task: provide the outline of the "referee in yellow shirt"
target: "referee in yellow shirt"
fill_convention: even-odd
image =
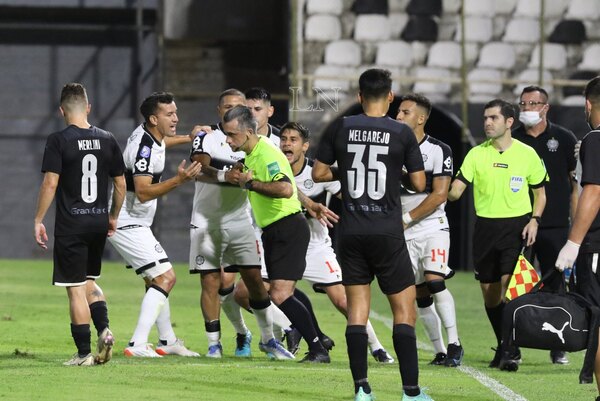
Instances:
[[[523,242],[529,246],[535,242],[539,222],[546,203],[544,185],[547,175],[544,165],[534,149],[511,137],[511,128],[515,120],[515,110],[511,104],[501,99],[494,99],[484,106],[484,128],[487,140],[469,151],[451,186],[447,199],[453,201],[459,199],[468,184],[473,184],[474,204],[477,217],[473,238],[473,256],[475,277],[480,283],[487,315],[496,336],[498,345],[495,356],[488,366],[505,370],[517,370],[521,351],[515,349],[503,356],[500,346],[502,333],[502,318],[504,306],[504,296]],[[533,195],[533,207],[528,193],[531,188]]]

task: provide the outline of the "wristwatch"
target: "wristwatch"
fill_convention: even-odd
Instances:
[[[253,180],[251,179],[247,181],[244,185],[244,189],[248,190],[252,190],[253,182]]]
[[[541,217],[539,216],[531,216],[531,219],[535,219],[537,221],[538,225],[541,223]]]

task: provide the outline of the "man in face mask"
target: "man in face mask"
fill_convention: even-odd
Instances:
[[[543,275],[552,270],[557,256],[568,235],[569,227],[572,222],[577,205],[578,191],[574,177],[576,166],[576,161],[573,151],[577,140],[573,132],[563,127],[548,121],[547,114],[550,107],[548,103],[548,94],[546,90],[537,86],[526,86],[520,96],[519,108],[520,112],[519,119],[522,125],[513,130],[512,137],[532,146],[544,162],[550,179],[545,185],[547,202],[538,229],[537,239],[532,248],[531,260],[537,257]],[[550,351],[551,361],[556,364],[567,364],[568,360],[565,353],[561,351]],[[558,279],[548,285],[554,291],[560,283]]]

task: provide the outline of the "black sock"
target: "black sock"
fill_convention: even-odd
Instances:
[[[359,387],[363,387],[363,391],[370,394],[371,390],[368,380],[367,370],[368,372],[367,358],[368,338],[366,330],[366,326],[358,325],[351,325],[346,327],[345,335],[347,344],[347,351],[349,359],[350,367],[355,386],[355,393],[359,392]]]
[[[393,327],[393,345],[398,358],[402,383],[404,391],[410,396],[415,396],[419,394],[418,381],[419,372],[418,365],[418,358],[416,342],[416,336],[414,327],[406,324],[395,324]]]
[[[486,312],[496,337],[498,346],[500,345],[502,337],[502,322],[504,306],[505,305],[502,301],[500,304],[494,307],[490,308],[486,307]]]
[[[323,353],[327,353],[327,352],[320,342],[318,336],[311,319],[310,314],[304,305],[292,295],[284,301],[278,306],[288,318],[292,324],[301,334],[307,343],[309,348],[309,351]]]
[[[109,327],[109,321],[108,314],[107,305],[105,301],[98,301],[89,305],[92,320],[97,331],[98,337],[105,328]]]
[[[308,296],[303,292],[297,288],[295,288],[294,293],[294,297],[303,304],[308,311],[311,317],[314,326],[317,333],[319,337],[322,337],[324,334],[319,327],[317,319],[313,309],[312,304]]]
[[[90,325],[88,324],[76,325],[71,323],[71,333],[78,351],[79,356],[83,357],[91,353],[91,343],[90,345],[91,338]]]

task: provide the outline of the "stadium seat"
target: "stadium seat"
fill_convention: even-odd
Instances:
[[[514,18],[509,21],[506,28],[505,33],[502,39],[504,42],[519,43],[534,43],[538,41],[540,37],[539,24],[537,20],[528,18]]]
[[[307,0],[306,8],[306,12],[308,15],[317,14],[330,14],[338,16],[342,14],[343,8],[343,0]]]
[[[469,101],[471,102],[478,103],[485,102],[497,97],[502,91],[502,83],[500,82],[502,78],[501,70],[476,68],[469,72],[467,80],[469,84]],[[480,80],[483,81],[497,81],[495,82],[476,82]]]
[[[328,43],[325,49],[324,61],[326,65],[358,66],[361,62],[361,49],[359,44],[351,40],[340,40]]]
[[[442,0],[411,0],[406,8],[406,12],[411,15],[430,16],[442,16]]]
[[[313,15],[307,18],[305,25],[305,40],[310,41],[324,41],[326,42],[340,39],[342,30],[340,20],[336,16],[321,14]]]
[[[390,39],[391,33],[389,20],[386,15],[372,14],[367,15],[358,15],[355,22],[354,39],[358,41],[378,41]]]
[[[390,37],[393,39],[398,39],[405,27],[409,19],[408,14],[404,13],[395,12],[388,15],[390,27]]]
[[[378,44],[375,62],[376,65],[392,66],[406,68],[411,67],[413,63],[412,52],[412,47],[409,43],[402,41],[388,41],[386,42],[382,42]]]
[[[594,20],[598,20],[600,17],[600,5],[598,0],[571,0],[569,4],[565,18],[568,19]]]
[[[388,65],[376,64],[371,65],[362,65],[357,69],[361,74],[362,72],[372,68],[382,68],[386,69],[390,71],[392,75],[392,90],[397,94],[403,93],[403,88],[398,77],[407,77],[407,69],[397,67]]]
[[[495,15],[511,15],[513,12],[515,8],[517,0],[494,0],[494,9]]]
[[[388,0],[388,8],[390,13],[397,12],[404,12],[406,11],[406,7],[409,1],[410,0]]]
[[[388,0],[354,0],[351,9],[354,13],[358,15],[367,14],[379,14],[388,15]]]
[[[567,67],[567,52],[564,45],[553,43],[545,43],[543,50],[543,67],[548,70],[555,71],[562,70]],[[538,68],[540,65],[540,46],[536,45],[531,56],[528,68]]]
[[[413,92],[422,93],[431,98],[437,97],[439,99],[444,99],[451,92],[451,83],[441,81],[437,82],[433,81],[428,81],[429,79],[434,80],[438,79],[449,78],[452,76],[449,70],[441,68],[421,67],[417,67],[414,71],[414,75],[417,80],[413,87]],[[419,81],[419,79],[425,79],[425,81]]]
[[[599,71],[600,49],[600,44],[592,44],[585,48],[583,55],[582,61],[577,67],[578,70],[592,70]]]
[[[495,0],[464,0],[464,12],[465,16],[493,17],[495,13],[495,9],[494,8],[495,4]]]
[[[585,104],[585,97],[582,95],[573,95],[571,96],[563,97],[563,98],[560,103],[561,105],[566,106],[576,106],[583,107]]]
[[[452,69],[456,69],[460,68],[462,64],[461,59],[461,48],[460,43],[448,41],[441,41],[433,44],[429,50],[427,61],[427,67],[439,67]]]
[[[565,44],[582,44],[586,39],[586,30],[585,26],[581,20],[561,20],[556,26],[548,39],[549,42]]]
[[[349,67],[344,67],[332,65],[319,65],[314,72],[315,79],[312,86],[320,88],[327,93],[334,92],[334,88],[338,88],[342,92],[349,92],[351,85],[351,81],[355,80],[356,69]]]
[[[539,18],[541,10],[539,0],[518,0],[513,16],[516,17]],[[544,12],[546,18],[560,18],[563,14],[568,4],[569,0],[553,0],[549,1],[545,1]]]
[[[516,96],[520,95],[524,87],[532,85],[539,85],[539,69],[526,69],[520,73],[517,79],[522,82],[516,85],[513,92]],[[543,86],[549,94],[554,92],[554,88],[553,85],[548,84],[553,78],[552,74],[548,71],[544,70],[542,75],[543,79]]]
[[[421,42],[435,42],[438,37],[438,26],[436,22],[432,17],[426,16],[411,16],[401,35],[401,39],[408,42],[418,41]]]
[[[443,15],[454,14],[456,14],[460,12],[461,2],[461,0],[444,0],[442,6]]]
[[[465,40],[469,42],[488,42],[492,39],[493,29],[493,22],[491,18],[481,17],[465,17]],[[455,38],[459,42],[462,36],[461,32],[460,23],[456,31]]]
[[[495,68],[503,70],[509,70],[514,68],[516,60],[516,53],[514,47],[508,43],[498,42],[491,42],[484,45],[481,50],[479,55],[479,59],[477,63],[477,67],[482,68]]]
[[[593,78],[599,75],[597,69],[596,71],[592,70],[579,70],[581,71],[576,71],[569,76],[569,80],[575,80],[588,81]],[[564,86],[562,89],[562,93],[564,98],[575,96],[581,96],[583,91],[583,86]]]

